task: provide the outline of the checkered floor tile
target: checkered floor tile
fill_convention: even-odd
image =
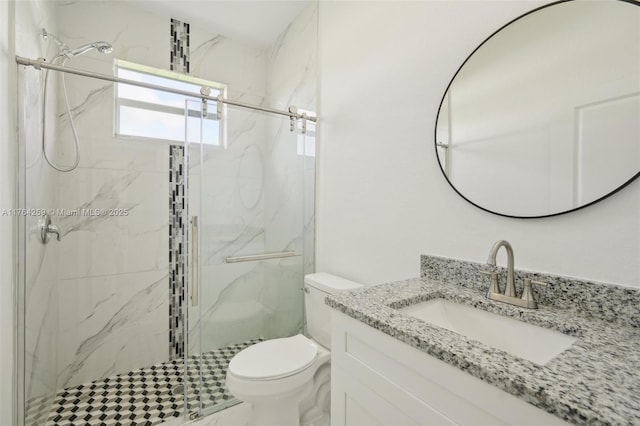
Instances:
[[[45,395],[40,397],[30,399],[26,404],[25,409],[25,424],[30,426],[37,425],[41,425],[45,424],[48,417],[51,406],[51,402],[50,395]]]
[[[118,426],[156,425],[169,418],[181,416],[184,408],[183,389],[183,361],[173,361],[134,371],[60,391],[56,396],[46,426],[91,426],[95,425]],[[200,369],[202,369],[202,406],[209,407],[232,398],[225,388],[226,371],[231,358],[239,351],[262,339],[258,339],[230,346],[190,358],[187,379],[189,384],[188,403],[194,410],[199,398]],[[26,422],[31,426],[42,425],[42,422]],[[37,401],[32,401],[31,405],[37,405]]]

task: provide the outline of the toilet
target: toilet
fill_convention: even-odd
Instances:
[[[281,426],[293,426],[303,424],[329,424],[330,355],[331,333],[330,318],[332,310],[323,302],[327,295],[357,288],[363,285],[326,273],[307,274],[304,280],[306,324],[309,337],[300,334],[290,337],[273,339],[255,344],[241,351],[232,358],[227,372],[226,381],[228,391],[239,400],[252,405],[248,426],[276,425]]]

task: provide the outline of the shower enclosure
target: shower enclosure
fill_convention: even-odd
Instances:
[[[191,32],[193,47],[190,59],[201,74],[224,81],[219,93],[228,104],[210,96],[171,94],[170,104],[156,107],[157,117],[141,113],[143,103],[159,94],[143,86],[140,99],[124,98],[124,84],[95,77],[113,75],[114,57],[89,53],[64,65],[86,71],[86,75],[65,74],[71,114],[66,111],[60,71],[50,71],[47,102],[43,109],[43,70],[19,65],[19,204],[24,213],[18,217],[20,274],[18,283],[19,421],[25,425],[112,424],[180,424],[189,419],[219,410],[235,403],[225,386],[226,366],[236,352],[257,341],[296,334],[303,330],[303,275],[314,270],[315,123],[288,108],[294,105],[315,113],[315,43],[306,44],[315,37],[315,4],[300,10],[272,44],[249,48],[234,40],[203,34],[178,21],[157,17],[157,26]],[[151,19],[128,3],[64,2],[46,16],[57,16],[59,28],[74,16],[127,19]],[[153,57],[132,57],[139,35],[122,32],[112,36],[66,34],[80,46],[98,38],[112,42],[115,59],[155,65]],[[70,168],[76,157],[70,115],[78,132],[78,166],[66,172],[52,168],[42,154],[43,114],[47,115],[45,138],[48,158],[61,169]],[[52,53],[38,51],[42,29],[34,28],[32,43],[26,42],[17,54],[35,59]],[[212,65],[211,55],[217,60],[226,54],[254,58],[256,65],[245,71],[246,63]],[[133,110],[133,134],[124,134],[124,114],[117,108]],[[240,76],[251,72],[259,76],[240,91]],[[16,8],[53,7],[46,3],[26,2]],[[144,137],[134,133],[146,127],[161,137]],[[76,24],[80,32],[99,25],[98,21]],[[47,22],[47,29],[65,39],[54,23]],[[182,134],[179,140],[169,138],[170,129]],[[308,47],[297,52],[301,42]]]
[[[260,112],[218,108],[226,118],[229,135],[237,125],[250,130],[239,135],[234,141],[235,149],[217,150],[204,143],[206,136],[205,116],[216,115],[216,102],[187,101],[187,110],[197,115],[194,126],[188,127],[185,151],[189,171],[188,182],[189,249],[197,263],[191,265],[190,310],[188,320],[190,366],[189,376],[200,378],[200,385],[193,389],[201,392],[199,400],[202,409],[228,403],[230,395],[224,392],[224,371],[218,368],[217,363],[225,365],[238,350],[260,340],[293,335],[303,330],[303,297],[302,286],[306,260],[311,263],[309,246],[312,242],[312,231],[308,222],[312,220],[313,177],[314,157],[309,155],[314,146],[312,122],[308,122],[308,129],[302,134],[299,121]]]

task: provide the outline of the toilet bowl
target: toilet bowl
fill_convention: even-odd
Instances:
[[[252,403],[249,425],[298,425],[300,417],[299,407],[302,400],[310,396],[313,386],[313,376],[321,365],[329,362],[331,353],[303,335],[299,334],[288,338],[274,339],[256,344],[238,353],[231,361],[227,375],[227,387],[230,393],[240,400]]]
[[[293,426],[304,424],[328,424],[330,343],[330,308],[324,304],[324,298],[329,294],[361,287],[361,285],[326,273],[305,275],[304,291],[307,325],[309,337],[299,334],[294,336],[269,340],[255,344],[236,354],[229,364],[226,381],[229,392],[241,401],[252,404],[248,426],[262,426],[266,425]]]

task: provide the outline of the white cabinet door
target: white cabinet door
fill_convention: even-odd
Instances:
[[[466,373],[402,342],[336,311],[332,315],[332,333],[331,424],[335,426],[374,425],[418,425],[422,426],[435,425],[568,425],[564,421]]]
[[[335,377],[338,382],[335,388],[337,392],[332,392],[332,415],[335,407],[336,416],[332,418],[332,425],[357,426],[388,425],[400,426],[405,425],[426,426],[431,425],[438,426],[451,425],[455,424],[425,403],[404,392],[394,384],[385,380],[380,376],[371,378],[377,383],[373,386],[369,383],[365,384],[344,370],[338,367]]]

